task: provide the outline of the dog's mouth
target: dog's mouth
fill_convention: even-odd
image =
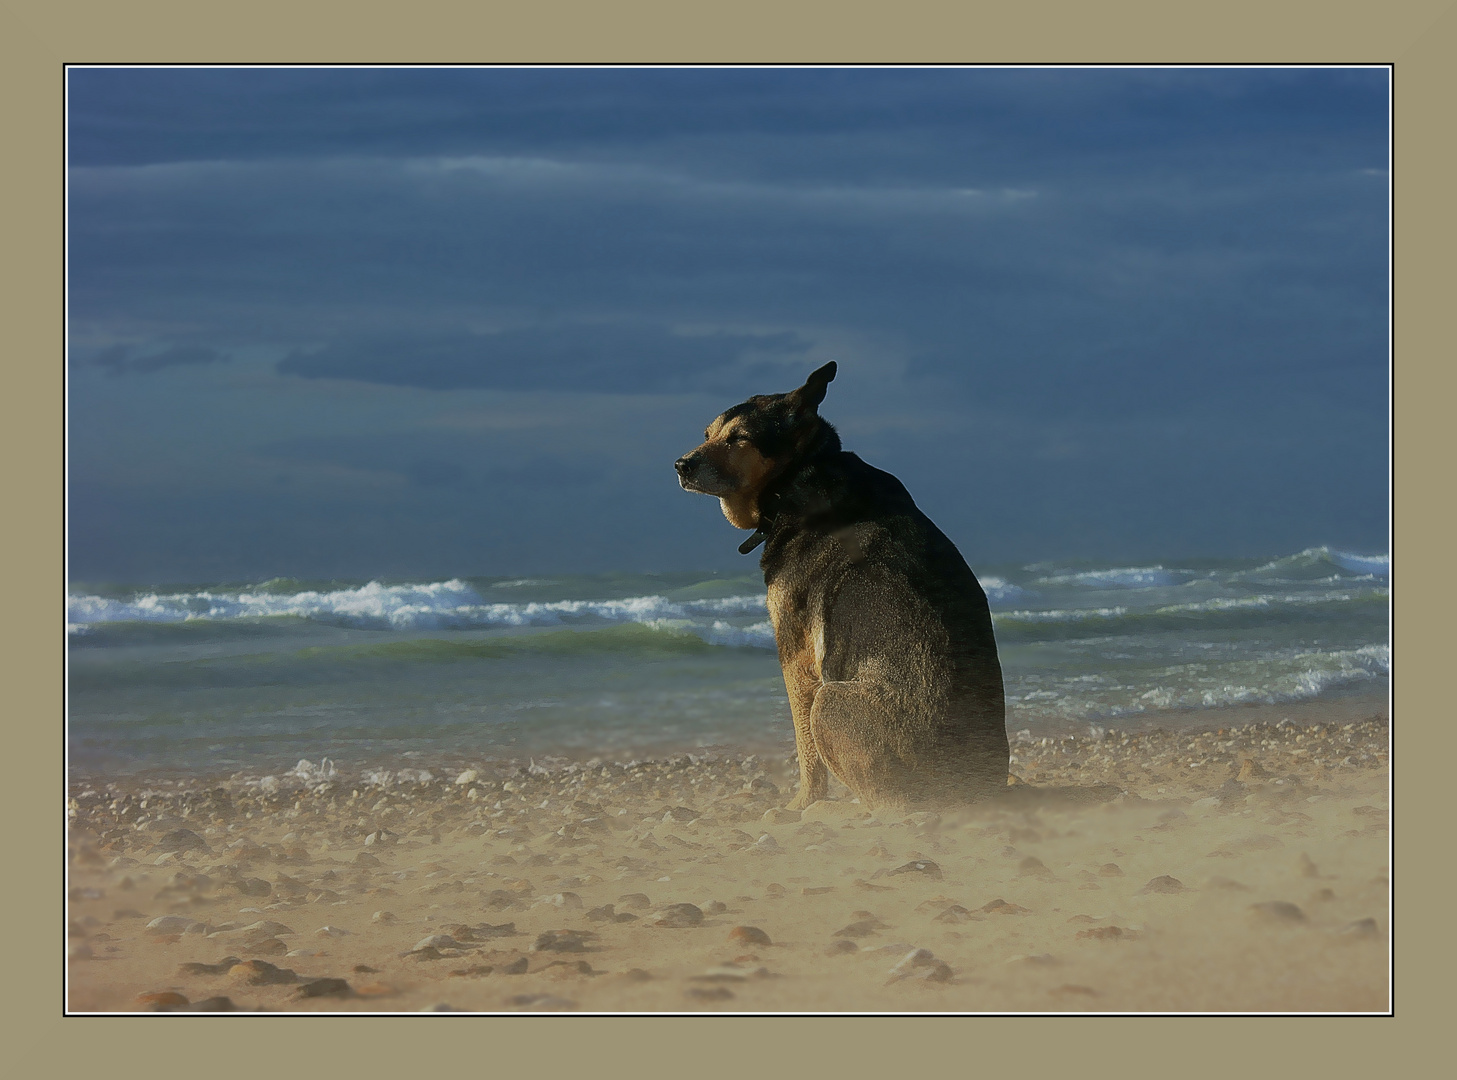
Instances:
[[[680,474],[678,478],[680,486],[683,490],[693,493],[698,493],[712,495],[722,495],[729,493],[727,488],[720,490],[718,486],[706,484],[703,477],[688,478]]]
[[[712,495],[723,495],[729,493],[733,487],[708,460],[695,454],[687,454],[674,463],[681,489],[686,491]]]

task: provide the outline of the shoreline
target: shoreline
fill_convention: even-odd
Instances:
[[[276,776],[283,780],[304,759],[315,765],[327,755],[341,775],[353,780],[372,770],[425,770],[436,778],[470,769],[504,774],[537,761],[560,767],[570,764],[608,764],[686,756],[715,758],[754,755],[766,761],[793,758],[794,748],[791,724],[786,715],[782,725],[783,737],[689,746],[641,746],[634,753],[586,751],[569,745],[503,752],[461,750],[435,751],[412,749],[392,753],[375,751],[350,760],[343,754],[336,759],[319,745],[312,748],[312,757],[275,758],[269,764],[208,770],[130,764],[124,769],[108,769],[94,763],[70,763],[69,786],[102,784],[132,786],[160,783],[211,783]],[[1373,720],[1389,723],[1389,697],[1385,691],[1361,691],[1284,703],[1255,702],[1211,708],[1172,710],[1094,721],[1080,721],[1016,729],[1016,719],[1009,717],[1007,730],[1014,746],[1024,731],[1033,738],[1087,738],[1091,729],[1141,735],[1151,733],[1193,734],[1227,728],[1276,723],[1287,720],[1300,726]],[[786,766],[793,775],[793,762]]]
[[[1384,1011],[1389,1003],[1388,724],[1347,718],[1267,724],[1017,740],[1008,791],[978,805],[938,814],[877,815],[850,801],[843,787],[802,813],[788,811],[792,758],[682,755],[632,764],[578,763],[369,785],[350,777],[281,777],[271,792],[252,777],[190,782],[73,782],[69,828],[70,1010],[88,1012],[179,1010],[584,1012],[817,1011]]]

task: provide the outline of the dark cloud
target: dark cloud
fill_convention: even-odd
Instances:
[[[1125,157],[1196,155],[1209,168],[1241,167],[1271,148],[1313,159],[1330,154],[1337,135],[1384,131],[1386,70],[997,69],[334,69],[72,69],[68,70],[70,162],[77,165],[372,155],[395,157],[543,152],[595,159],[655,160],[723,176],[865,183],[914,179],[966,182],[968,171],[987,180],[1012,172],[1042,176],[1069,163],[1121,171]]]
[[[339,437],[302,436],[269,442],[255,448],[254,455],[267,462],[288,467],[329,465],[361,473],[397,477],[426,495],[483,494],[500,488],[577,488],[603,484],[608,474],[601,458],[589,460],[563,452],[551,453],[542,447],[520,448],[501,438],[476,438],[448,433],[416,431]]]
[[[313,352],[295,351],[276,364],[280,374],[319,379],[328,378],[439,390],[482,388],[519,390],[538,389],[615,393],[666,392],[734,387],[750,376],[770,373],[774,366],[752,357],[802,355],[811,344],[791,333],[741,334],[718,332],[692,335],[676,334],[660,326],[559,324],[479,334],[466,332],[425,335],[387,335],[336,343]]]
[[[114,377],[127,375],[152,373],[169,367],[211,364],[226,361],[228,357],[214,349],[201,346],[179,346],[165,347],[157,351],[125,345],[115,345],[104,350],[93,358],[91,363]]]

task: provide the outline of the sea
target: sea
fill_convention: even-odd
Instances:
[[[67,596],[67,749],[72,778],[116,776],[335,775],[428,779],[471,762],[617,761],[722,751],[792,753],[792,728],[760,575],[668,573],[431,580],[297,580],[145,586],[72,582]],[[1023,738],[1234,723],[1251,710],[1357,701],[1384,712],[1390,677],[1389,557],[1317,547],[1268,559],[1167,560],[1137,567],[1068,562],[973,567],[989,598],[1005,680],[1008,731]]]

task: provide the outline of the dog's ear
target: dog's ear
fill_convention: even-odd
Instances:
[[[794,402],[794,412],[801,414],[813,413],[824,399],[828,383],[834,379],[837,371],[836,361],[830,361],[809,375],[805,384],[790,395]]]

